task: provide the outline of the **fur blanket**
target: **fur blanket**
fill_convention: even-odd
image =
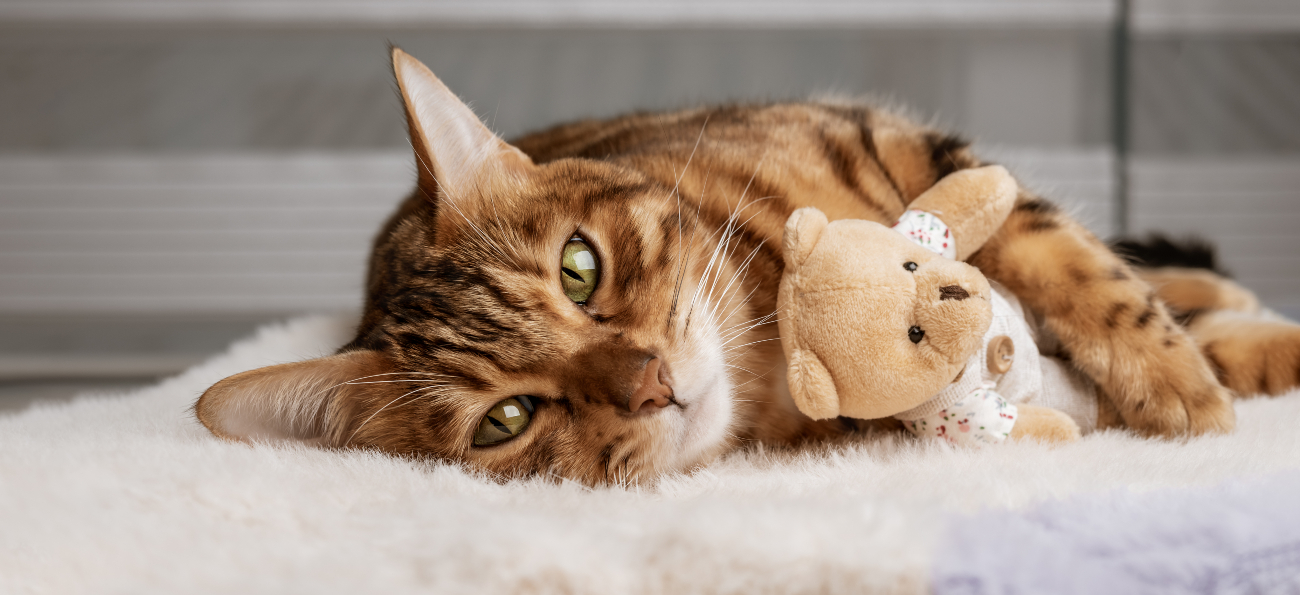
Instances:
[[[0,593],[23,593],[562,592],[566,593],[1179,592],[1300,590],[1300,431],[1300,396],[1240,401],[1237,433],[1180,442],[1145,440],[1120,432],[1097,433],[1064,448],[1019,442],[974,452],[897,436],[797,451],[745,450],[692,474],[670,477],[653,486],[596,489],[546,479],[497,484],[452,465],[402,460],[367,452],[326,451],[294,446],[228,444],[209,435],[189,411],[199,393],[219,378],[242,370],[324,354],[348,338],[352,322],[344,317],[311,317],[264,329],[217,358],[152,387],[129,394],[100,394],[0,417]]]

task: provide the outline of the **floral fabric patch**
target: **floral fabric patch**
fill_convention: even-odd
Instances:
[[[947,258],[956,258],[955,242],[947,225],[934,215],[925,211],[913,210],[907,210],[894,225],[893,229],[905,235],[921,246]]]
[[[1017,417],[1017,408],[993,391],[993,384],[985,384],[949,407],[929,416],[902,422],[909,431],[919,436],[940,438],[956,446],[979,446],[1001,442],[1008,437]]]

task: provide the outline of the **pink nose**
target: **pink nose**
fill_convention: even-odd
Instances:
[[[628,408],[633,414],[645,406],[647,412],[651,413],[669,405],[674,395],[666,363],[656,356],[646,363],[639,385],[630,396],[628,403]]]

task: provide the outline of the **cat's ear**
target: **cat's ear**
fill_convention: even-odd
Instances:
[[[416,155],[420,187],[433,196],[441,194],[443,198],[454,202],[458,197],[470,195],[474,185],[483,175],[496,177],[522,175],[535,167],[529,157],[492,133],[469,107],[462,102],[421,62],[398,48],[392,48],[392,60],[396,79],[404,102],[411,141]]]
[[[329,446],[341,446],[344,438],[340,436],[367,385],[364,379],[383,373],[387,367],[378,351],[360,350],[300,362],[270,366],[240,373],[221,380],[206,391],[195,404],[196,417],[216,436],[236,440],[296,440]]]

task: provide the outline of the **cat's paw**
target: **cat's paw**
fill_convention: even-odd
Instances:
[[[1243,396],[1260,394],[1275,395],[1286,393],[1300,386],[1300,325],[1284,319],[1253,316],[1232,312],[1216,312],[1197,319],[1190,330],[1200,343],[1202,350],[1221,382],[1230,389]]]
[[[1115,373],[1102,386],[1128,427],[1143,435],[1169,437],[1231,432],[1236,427],[1232,393],[1219,383],[1208,365],[1190,340],[1183,337],[1174,344],[1165,343],[1159,351],[1149,351],[1115,366]]]

